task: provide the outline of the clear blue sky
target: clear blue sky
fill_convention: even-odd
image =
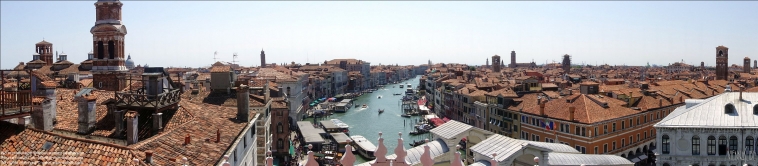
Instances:
[[[722,45],[730,48],[730,64],[740,64],[743,57],[758,58],[758,2],[520,2],[498,1],[470,2],[269,2],[247,1],[230,2],[186,1],[153,2],[147,1],[124,1],[122,21],[128,30],[125,48],[137,64],[156,66],[206,66],[213,63],[213,52],[218,50],[220,61],[231,61],[233,52],[238,52],[240,64],[247,66],[261,64],[258,59],[261,48],[265,49],[268,63],[296,62],[301,63],[315,63],[334,58],[357,58],[376,64],[421,64],[430,59],[434,62],[451,62],[483,65],[486,59],[495,54],[501,55],[507,64],[510,60],[510,50],[516,50],[518,62],[529,62],[533,60],[540,64],[546,61],[559,61],[563,54],[572,54],[574,63],[643,65],[648,62],[652,64],[666,64],[681,61],[698,65],[702,60],[708,65],[715,65],[715,47]],[[54,50],[68,53],[70,61],[77,63],[85,59],[91,48],[92,35],[88,32],[95,22],[94,1],[51,2],[47,1],[0,1],[0,52],[2,68],[11,68],[21,61],[31,61],[35,44],[44,38],[54,44]]]

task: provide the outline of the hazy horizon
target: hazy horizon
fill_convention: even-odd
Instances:
[[[198,67],[212,65],[214,52],[218,52],[217,60],[230,62],[235,51],[239,56],[238,63],[244,66],[258,66],[260,49],[265,50],[268,63],[323,63],[324,59],[353,58],[368,61],[373,65],[384,64],[416,65],[426,64],[428,59],[435,63],[463,63],[473,65],[484,65],[486,60],[497,53],[506,64],[510,63],[510,52],[515,49],[518,63],[533,62],[538,64],[560,62],[563,54],[571,54],[574,64],[644,65],[649,64],[665,65],[683,60],[688,64],[699,65],[702,60],[708,67],[715,64],[715,47],[722,45],[730,48],[729,64],[741,65],[744,56],[758,61],[758,2],[653,2],[649,1],[635,2],[608,1],[604,2],[528,2],[494,1],[458,2],[340,1],[320,2],[204,1],[124,1],[122,20],[128,31],[125,40],[125,54],[130,54],[136,64],[169,67]],[[34,52],[34,44],[44,39],[54,44],[55,51],[67,53],[70,62],[78,63],[84,60],[92,49],[92,35],[89,31],[95,21],[94,1],[0,1],[0,68],[9,69],[21,62],[29,62]]]

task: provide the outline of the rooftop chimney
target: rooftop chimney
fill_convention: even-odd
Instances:
[[[538,106],[540,106],[540,114],[541,116],[545,116],[545,109],[544,111],[545,107],[545,103],[542,103]]]
[[[744,86],[740,85],[739,88],[739,100],[743,101],[741,100],[743,100],[742,95],[742,91],[743,93]]]
[[[43,97],[36,97],[31,101],[33,102],[32,113],[32,120],[34,124],[35,128],[46,131],[50,131],[53,130],[53,118],[54,120],[53,112],[51,107],[53,107],[51,100]]]
[[[661,98],[659,98],[659,108],[662,107],[663,107],[662,101],[664,100]]]
[[[191,138],[189,134],[188,133],[185,137],[184,141],[184,145],[186,145],[190,144],[191,140]]]
[[[138,116],[139,116],[138,112],[134,111],[130,111],[125,114],[125,116],[127,120],[127,132],[126,130],[127,138],[127,142],[129,145],[134,144],[138,142]]]
[[[216,136],[217,136],[216,139],[216,143],[219,143],[220,141],[221,134],[220,133],[220,129],[217,129]]]
[[[78,102],[78,134],[88,134],[92,132],[95,128],[96,118],[97,120],[96,111],[96,95],[87,93],[88,94],[84,94],[77,96],[75,100]]]
[[[156,112],[152,114],[152,118],[153,122],[152,131],[153,129],[154,134],[158,134],[158,132],[160,132],[162,128],[162,114],[164,113]]]
[[[145,156],[146,156],[145,162],[149,164],[152,163],[152,159],[153,151],[151,150],[149,150],[145,152]]]
[[[114,113],[115,122],[116,126],[116,131],[115,133],[117,137],[120,137],[121,135],[121,131],[125,130],[124,129],[124,110],[115,110]]]
[[[628,101],[627,107],[631,107],[634,101],[633,102],[633,98],[632,95],[633,97],[633,92],[629,92],[629,103]]]
[[[265,104],[270,100],[270,96],[269,81],[267,80],[263,80],[267,82],[264,85],[264,104]]]
[[[569,119],[571,121],[575,121],[575,108],[574,106],[570,106],[569,109],[569,114],[570,112]]]
[[[237,92],[237,120],[243,121],[245,122],[249,121],[249,87],[243,84],[238,87]]]

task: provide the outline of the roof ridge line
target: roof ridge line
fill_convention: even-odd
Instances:
[[[134,150],[136,149],[127,146],[123,146],[121,145],[104,142],[102,142],[86,139],[72,137],[48,131],[41,130],[33,128],[24,128],[31,130],[35,132],[39,132],[51,135],[56,136],[67,139],[72,140],[85,142],[89,143],[98,144],[111,147],[118,148],[124,150]]]

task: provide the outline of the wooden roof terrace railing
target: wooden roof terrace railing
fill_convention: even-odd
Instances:
[[[175,89],[156,95],[150,95],[141,93],[121,92],[116,92],[116,99],[118,106],[129,107],[136,107],[151,108],[160,109],[164,107],[178,103],[180,101],[181,97],[180,89]]]

